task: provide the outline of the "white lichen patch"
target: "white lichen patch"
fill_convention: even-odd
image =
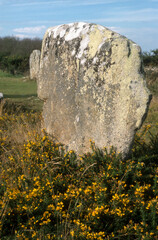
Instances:
[[[82,55],[83,55],[84,51],[88,46],[90,39],[89,41],[89,36],[87,35],[88,36],[84,37],[80,43],[79,51],[76,57],[79,59],[81,59]]]
[[[54,27],[49,29],[49,35],[51,32],[51,35],[53,31],[53,37],[56,38],[59,34],[63,26],[61,25]]]
[[[102,41],[98,47],[98,50],[100,50],[103,45],[104,44],[106,39],[108,38],[104,37]]]
[[[66,32],[66,30],[64,29],[62,30],[61,30],[60,34],[60,38],[64,37],[64,36]]]
[[[60,36],[60,38],[64,37],[64,36],[66,32],[66,25],[58,25],[58,26],[50,28],[47,30],[47,33],[50,38],[51,34],[53,34],[53,38],[57,38],[55,37]]]
[[[106,62],[102,62],[100,66],[101,67],[106,65]]]
[[[81,41],[80,42],[79,49],[74,49],[71,54],[71,56],[75,56],[76,54],[76,58],[80,60],[82,65],[86,62],[85,58],[89,58],[86,56],[88,51],[87,50],[89,47],[90,56],[88,56],[92,58],[96,55],[96,50],[94,53],[94,47],[98,52],[104,43],[105,39],[105,36],[103,40],[102,35],[106,28],[102,26],[96,25],[92,25],[88,23],[83,22],[79,22],[77,23],[73,23],[62,25],[57,26],[52,28],[49,28],[47,32],[49,37],[50,37],[52,33],[54,39],[58,37],[63,38],[66,42],[74,40],[74,39],[82,37]],[[94,36],[97,35],[97,40],[94,41],[93,36]],[[60,39],[56,44],[60,45]],[[101,33],[99,36],[99,32]],[[94,60],[95,64],[96,60]],[[87,32],[91,31],[90,32],[90,33]],[[84,58],[84,59],[81,58],[85,57]]]
[[[52,29],[54,28],[48,28],[47,33],[49,38],[50,37],[52,33]]]
[[[104,27],[100,25],[98,25],[98,29],[101,31],[105,30],[105,27]]]
[[[68,25],[68,30],[69,30],[65,37],[65,41],[70,41],[76,38],[80,37],[81,33],[82,35],[86,33],[87,33],[87,32],[89,29],[87,24],[83,22],[78,22],[80,23],[77,23],[72,26],[71,25],[71,29],[68,24],[67,27]],[[84,26],[86,25],[87,25],[87,28],[86,26],[84,30]]]
[[[97,60],[98,62],[98,57],[94,57],[93,62],[91,63],[96,64]]]
[[[86,58],[85,58],[81,60],[81,65],[84,65],[86,61]]]
[[[71,56],[74,56],[76,52],[75,49],[74,49],[71,54]]]
[[[80,118],[79,119],[79,115],[76,115],[75,120],[77,122],[79,122]]]
[[[86,34],[90,28],[90,24],[84,22],[81,22],[77,23],[73,23],[61,25],[59,25],[55,27],[49,28],[47,31],[48,36],[50,37],[53,32],[53,37],[56,38],[58,36],[60,36],[60,38],[65,38],[65,41],[70,41],[81,36],[82,35]]]

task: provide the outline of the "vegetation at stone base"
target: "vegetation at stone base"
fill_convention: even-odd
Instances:
[[[143,52],[143,62],[145,66],[157,66],[158,64],[158,49],[154,49],[156,50],[152,50],[149,52]]]
[[[16,74],[20,74],[28,71],[29,69],[29,57],[32,51],[35,49],[41,50],[41,48],[42,40],[37,38],[33,39],[24,39],[20,40],[19,38],[13,37],[3,37],[5,38],[0,38],[0,69],[4,71],[8,71],[9,73]]]
[[[148,66],[150,67],[146,67],[145,69],[146,77],[148,85],[148,87],[154,96],[158,96],[158,66],[152,67]]]
[[[102,150],[98,149],[92,141],[90,141],[92,152],[79,157],[72,151],[66,152],[61,143],[55,143],[53,139],[44,132],[40,130],[40,113],[17,113],[13,112],[9,114],[7,108],[0,118],[0,239],[92,239],[157,239],[158,229],[158,134],[153,135],[148,143],[145,141],[145,137],[151,126],[147,125],[141,135],[137,135],[133,149],[133,154],[132,158],[125,161],[121,159],[121,155],[117,155],[112,147],[109,153],[106,148]]]
[[[153,66],[155,67],[150,66],[146,66],[145,68],[145,72],[147,84],[147,86],[150,91],[152,95],[152,100],[149,107],[149,111],[147,117],[145,121],[145,124],[152,124],[152,125],[157,123],[158,117],[158,66]],[[153,126],[151,131],[153,132],[155,131],[154,127]]]

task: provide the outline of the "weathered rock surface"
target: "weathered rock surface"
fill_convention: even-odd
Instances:
[[[40,54],[41,54],[40,50],[35,50],[31,53],[29,61],[30,71],[30,79],[34,79],[37,80],[38,78],[39,73],[40,61]]]
[[[52,134],[61,142],[79,153],[83,153],[90,150],[90,146],[89,139],[92,139],[96,144],[100,148],[113,146],[117,148],[117,151],[122,152],[123,156],[127,156],[130,151],[136,130],[140,127],[146,115],[151,96],[147,88],[144,78],[141,57],[141,48],[133,42],[122,36],[100,25],[79,22],[66,25],[62,25],[48,29],[44,37],[42,47],[38,88],[38,94],[40,98],[44,100],[43,116],[44,120],[44,126],[48,133]]]

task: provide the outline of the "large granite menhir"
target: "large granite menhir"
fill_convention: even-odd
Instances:
[[[43,116],[44,122],[44,126],[49,134],[53,134],[56,139],[75,151],[79,154],[90,151],[90,144],[89,139],[93,140],[99,148],[114,146],[118,151],[123,153],[123,157],[127,156],[130,152],[136,130],[139,129],[147,113],[148,107],[151,97],[146,85],[144,78],[141,57],[141,50],[139,46],[130,40],[100,25],[79,22],[75,23],[57,26],[48,29],[44,37],[42,47],[39,78],[38,89],[38,94],[40,98],[44,100]]]

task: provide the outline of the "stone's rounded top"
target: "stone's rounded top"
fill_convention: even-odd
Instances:
[[[51,36],[53,32],[53,37],[55,38],[59,36],[61,38],[65,37],[65,41],[70,41],[81,36],[81,35],[85,35],[89,30],[94,31],[97,29],[103,33],[104,33],[105,29],[106,31],[108,30],[114,34],[118,36],[120,36],[119,34],[114,32],[107,28],[103,26],[95,24],[83,22],[75,22],[77,23],[72,23],[60,25],[53,27],[49,28],[47,31],[48,35]]]
[[[31,52],[34,53],[32,52],[36,52],[40,53],[40,50],[36,49],[35,49]]]
[[[55,40],[53,41],[57,41],[58,46],[60,44],[60,40],[61,38],[63,42],[76,41],[77,37],[80,41],[79,51],[76,55],[76,51],[72,50],[71,55],[71,57],[75,55],[77,59],[85,58],[84,54],[85,55],[87,47],[88,47],[92,50],[90,50],[90,54],[93,59],[94,55],[95,57],[96,51],[100,51],[103,46],[104,45],[106,40],[112,41],[110,40],[115,39],[120,39],[120,41],[124,41],[122,40],[127,38],[103,26],[97,24],[82,22],[75,22],[77,23],[72,23],[55,26],[48,29],[45,35],[45,38],[51,38]],[[128,38],[128,42],[129,40],[134,47],[134,44],[136,48],[139,48],[139,46],[130,40]],[[85,63],[85,60],[82,59],[81,65]]]
[[[79,23],[74,23],[59,25],[48,29],[47,31],[49,35],[50,36],[53,32],[53,37],[56,38],[57,36],[61,36],[59,37],[61,38],[65,36],[65,40],[68,41],[69,41],[78,37],[79,37],[84,28],[86,28],[86,30],[89,30],[90,24],[83,22],[77,22]],[[65,33],[68,32],[67,34]]]
[[[30,55],[30,57],[34,55],[35,56],[36,55],[40,55],[41,53],[41,51],[36,49],[35,50],[34,49]]]

